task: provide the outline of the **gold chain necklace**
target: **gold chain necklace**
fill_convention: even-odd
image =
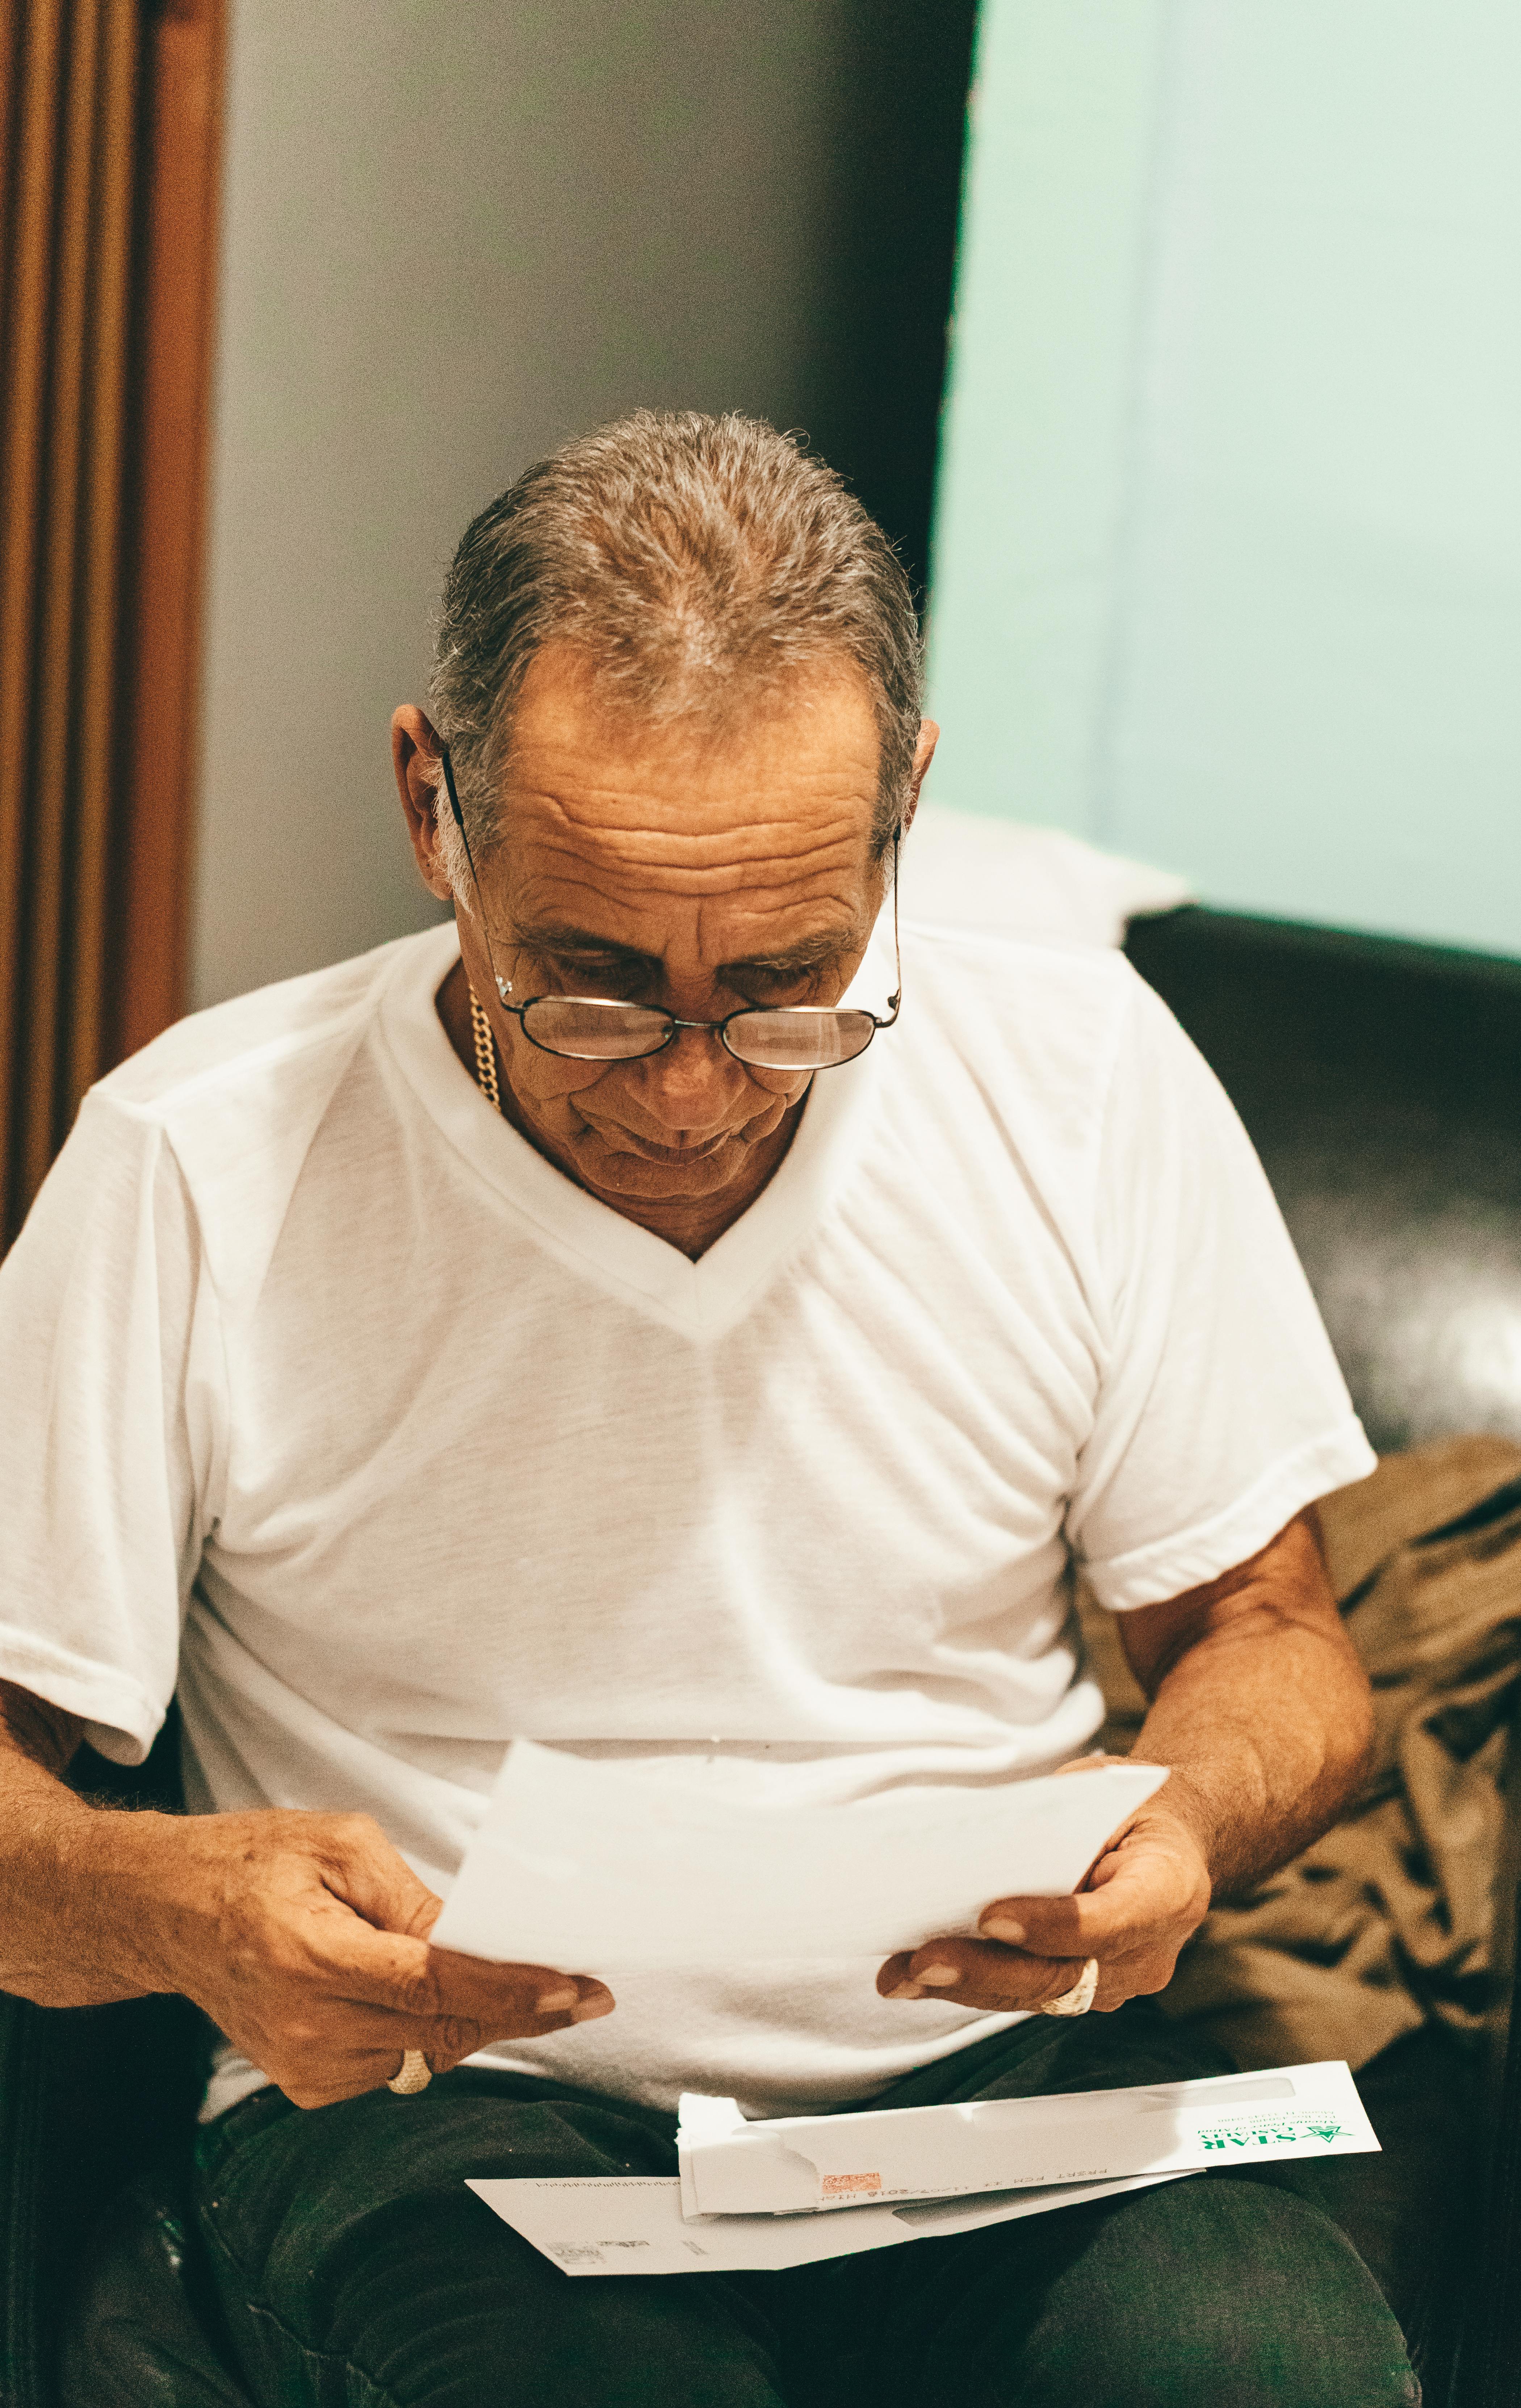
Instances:
[[[495,1044],[490,1022],[472,984],[468,981],[470,1014],[478,1084],[488,1102],[500,1113],[502,1110],[496,1063]]]

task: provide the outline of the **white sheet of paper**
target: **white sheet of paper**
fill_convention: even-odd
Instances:
[[[937,1936],[972,1931],[983,1907],[1003,1895],[1064,1895],[1075,1888],[1109,1838],[1166,1779],[1165,1769],[1133,1764],[1099,1766],[984,1787],[914,1786],[825,1809],[771,1808],[703,1793],[699,1778],[664,1779],[515,1740],[431,1938],[435,1945],[496,1961],[517,1961],[597,1974],[626,1966],[730,1964],[748,1959],[882,1957]]]
[[[690,2216],[784,2215],[898,2200],[925,2200],[1195,2172],[1209,2166],[1378,2151],[1379,2145],[1345,2062],[1329,2061],[1256,2072],[1119,2089],[746,2122],[732,2100],[683,2097],[678,2140],[683,2208]]]
[[[682,2214],[680,2184],[675,2178],[475,2179],[467,2185],[495,2213],[568,2275],[644,2275],[782,2270],[819,2260],[964,2231],[1180,2177],[1158,2174],[1131,2180],[1000,2195],[997,2200],[964,2200],[779,2218],[771,2215],[729,2216],[686,2221]]]

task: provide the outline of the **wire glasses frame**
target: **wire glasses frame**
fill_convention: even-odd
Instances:
[[[465,849],[492,975],[502,1008],[517,1019],[525,1038],[540,1051],[565,1058],[606,1062],[649,1058],[668,1047],[682,1029],[704,1030],[716,1035],[732,1056],[749,1067],[793,1072],[837,1067],[862,1054],[879,1028],[892,1027],[900,1014],[901,986],[897,872],[900,832],[895,830],[893,871],[895,986],[885,1017],[860,1007],[742,1006],[718,1021],[684,1020],[664,1010],[608,999],[570,996],[538,996],[514,1003],[510,985],[498,971],[449,752],[444,746],[440,757],[450,806]]]

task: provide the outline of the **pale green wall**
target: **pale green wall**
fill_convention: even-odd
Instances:
[[[960,807],[1054,824],[1189,873],[1209,899],[1241,908],[1521,952],[1521,8],[1515,0],[984,0],[937,530],[932,612],[931,701],[946,730],[934,792]]]

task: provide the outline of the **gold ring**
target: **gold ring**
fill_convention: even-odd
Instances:
[[[1090,1957],[1085,1963],[1078,1981],[1060,1996],[1044,2003],[1039,2012],[1050,2015],[1073,2016],[1083,2014],[1090,2010],[1096,1992],[1098,1976],[1098,1959]]]
[[[386,2086],[394,2094],[402,2097],[416,2095],[427,2087],[434,2077],[424,2054],[418,2050],[406,2050],[398,2072],[387,2082]]]

